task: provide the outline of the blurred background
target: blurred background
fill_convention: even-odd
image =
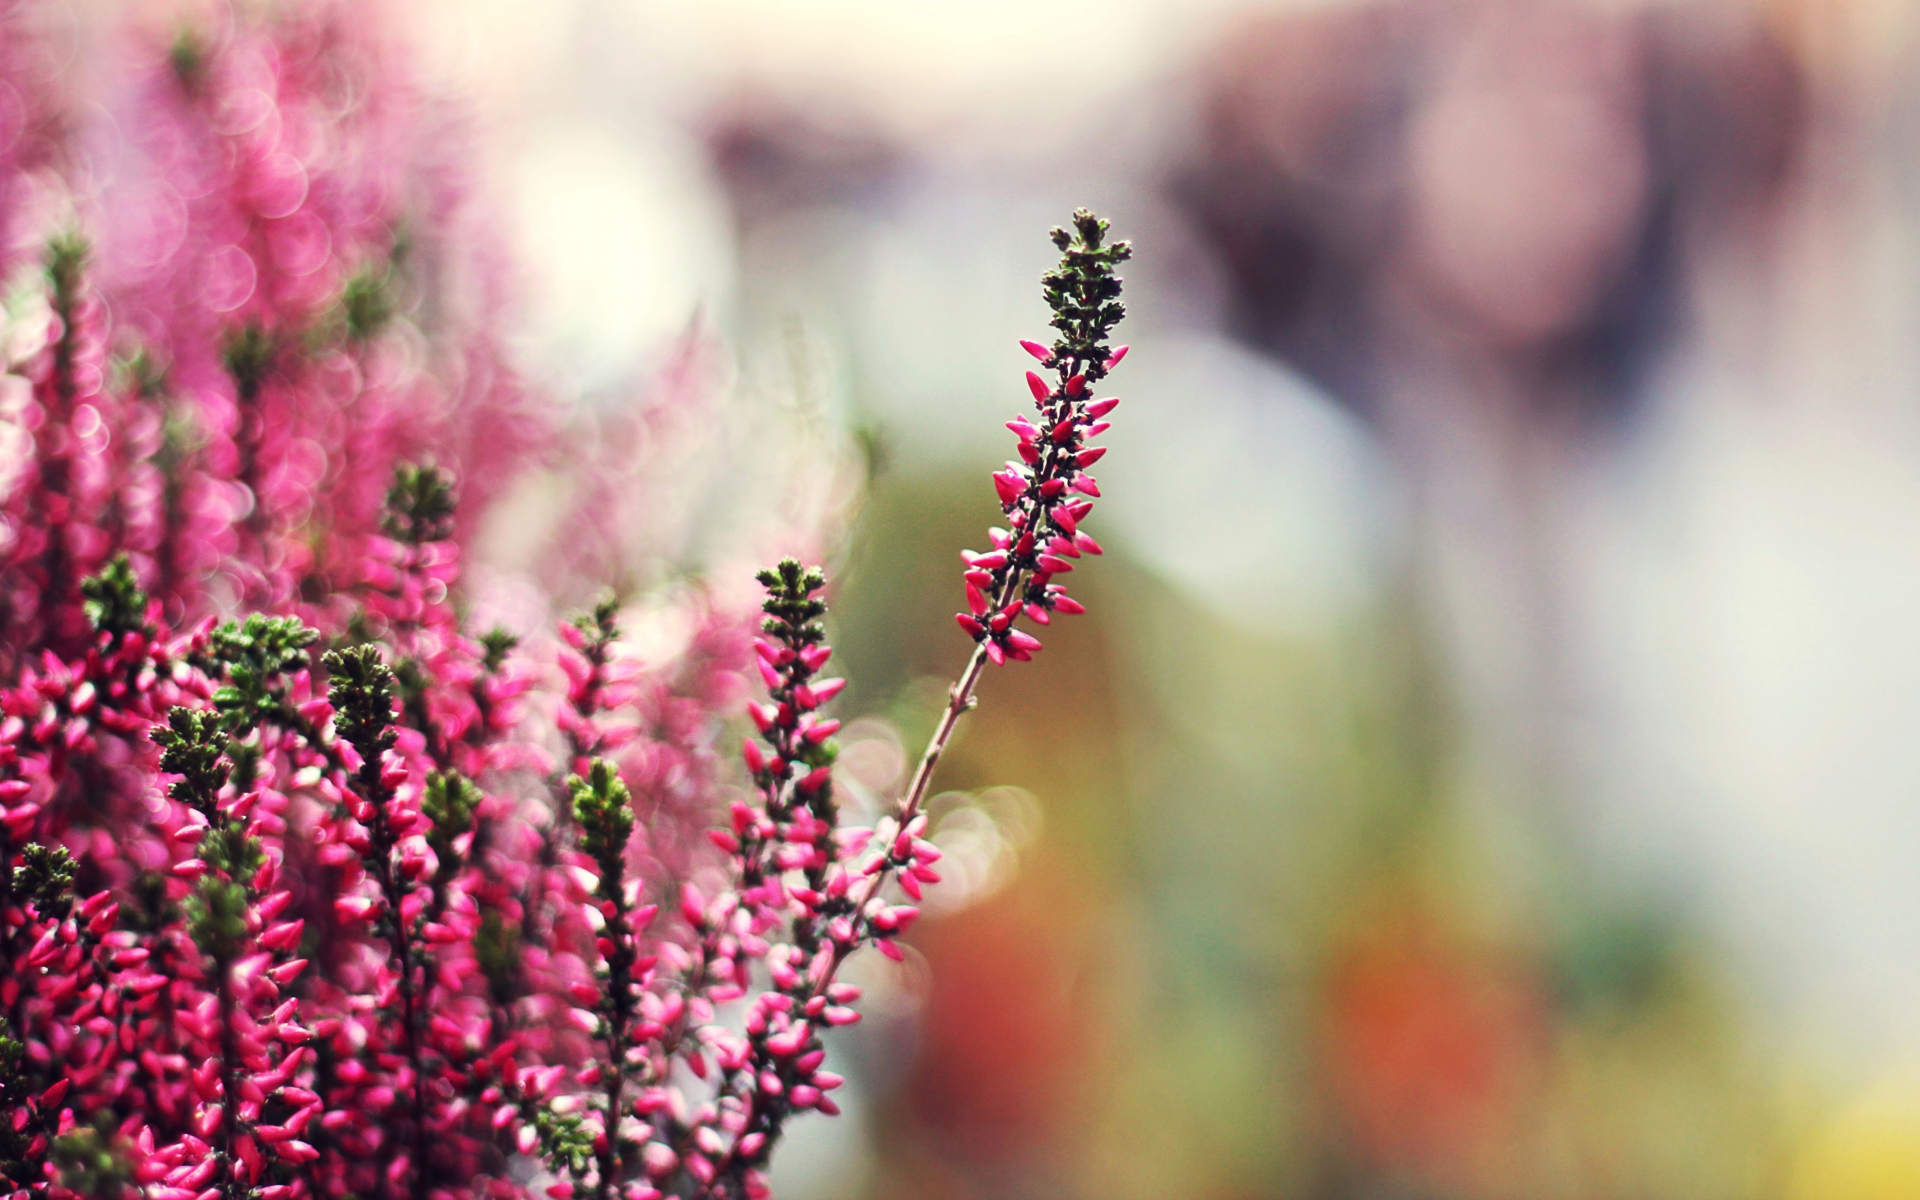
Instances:
[[[998,515],[987,474],[1011,449],[1000,423],[1025,405],[1019,338],[1044,334],[1045,230],[1085,203],[1136,242],[1118,412],[1093,529],[1110,553],[1083,577],[1091,616],[1058,626],[1033,666],[994,672],[936,787],[949,874],[904,969],[871,972],[877,1011],[844,1042],[854,1068],[846,1120],[802,1122],[779,1166],[789,1200],[1657,1198],[1920,1198],[1920,39],[1913,5],[1884,0],[1340,0],[1331,3],[771,0],[427,0],[406,10],[436,84],[472,98],[524,284],[524,357],[554,389],[613,407],[703,339],[713,387],[741,412],[802,411],[855,484],[814,501],[852,519],[825,547],[848,675],[846,770],[858,795],[896,787],[967,648],[948,619],[961,600],[958,557]],[[741,418],[710,472],[724,484],[787,452],[792,425]],[[700,559],[726,522],[693,520],[679,554]]]

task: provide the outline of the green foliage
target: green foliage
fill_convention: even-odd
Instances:
[[[204,38],[199,31],[189,26],[183,26],[177,30],[169,50],[168,63],[177,81],[188,94],[197,93],[205,79],[209,49]]]
[[[145,631],[148,599],[135,578],[127,555],[123,552],[114,556],[98,574],[85,578],[80,585],[85,615],[96,632],[108,633],[116,646],[129,633]]]
[[[587,635],[586,653],[597,661],[603,660],[605,648],[618,638],[618,628],[615,620],[619,607],[618,598],[609,594],[597,602],[592,612],[574,618],[573,624]]]
[[[96,1125],[77,1127],[55,1138],[52,1143],[52,1158],[57,1167],[62,1186],[82,1197],[107,1197],[123,1195],[133,1182],[134,1173],[130,1162],[113,1142],[111,1113],[99,1113]]]
[[[245,733],[281,709],[281,698],[277,685],[282,677],[307,665],[306,649],[316,641],[319,633],[294,617],[270,617],[254,613],[241,622],[225,621],[211,632],[209,645],[212,673],[224,674],[227,682],[214,693],[213,704],[229,731]]]
[[[797,559],[785,558],[774,567],[761,570],[755,578],[770,591],[761,608],[769,615],[762,629],[794,646],[817,644],[824,639],[824,629],[818,620],[828,612],[825,603],[813,598],[812,593],[826,586],[824,572],[818,567],[805,568]]]
[[[145,347],[137,347],[128,357],[116,360],[117,382],[120,390],[144,400],[151,400],[163,396],[167,389],[166,371],[161,361]]]
[[[227,748],[227,755],[231,768],[230,782],[238,794],[253,790],[264,751],[257,740],[249,741],[230,741]]]
[[[55,307],[63,312],[70,307],[79,290],[81,277],[91,253],[89,243],[76,232],[67,231],[52,238],[48,243],[46,257],[46,276],[54,297]]]
[[[200,877],[185,904],[188,930],[196,946],[220,963],[228,963],[236,959],[244,947],[247,931],[246,918],[249,901],[247,889],[232,878],[210,873]],[[223,840],[223,844],[245,845],[257,861],[259,854],[258,840],[242,835]],[[206,845],[223,836],[217,830],[203,837],[201,855],[211,864]]]
[[[335,726],[338,734],[358,751],[364,763],[363,771],[377,778],[380,756],[395,743],[395,734],[392,728],[394,677],[376,645],[366,644],[327,652],[322,661],[330,676],[329,698],[335,710]]]
[[[219,809],[217,796],[232,770],[226,755],[233,746],[217,714],[176,707],[170,711],[167,728],[156,728],[151,736],[163,749],[161,769],[181,775],[169,794],[199,811],[210,822],[195,851],[208,868],[184,903],[189,933],[201,950],[223,963],[235,959],[245,944],[248,897],[246,882],[253,879],[265,862],[261,841],[245,832],[244,825]],[[244,757],[251,776],[254,755]]]
[[[48,847],[37,843],[28,843],[22,850],[23,863],[14,868],[11,879],[11,889],[16,899],[31,902],[41,917],[62,918],[70,906],[74,863],[68,850],[59,846]]]
[[[1129,242],[1104,243],[1109,223],[1083,208],[1073,213],[1072,230],[1057,228],[1050,232],[1053,241],[1064,254],[1059,266],[1042,277],[1043,295],[1055,314],[1050,323],[1061,335],[1053,347],[1056,362],[1064,369],[1083,374],[1090,383],[1106,375],[1106,339],[1111,330],[1125,315],[1125,307],[1119,300],[1121,282],[1114,269],[1132,256]]]
[[[246,402],[256,398],[272,367],[276,351],[274,339],[264,328],[256,324],[248,324],[230,333],[223,347],[223,360],[228,373],[233,377],[240,400]]]
[[[393,317],[397,308],[392,294],[390,269],[369,266],[354,274],[344,286],[340,299],[341,315],[349,340],[363,342],[377,334]]]
[[[169,713],[167,726],[154,728],[150,736],[162,751],[161,770],[181,776],[168,790],[171,797],[196,809],[213,821],[216,816],[217,795],[228,779],[230,768],[225,758],[229,740],[217,714],[176,706]]]
[[[0,1176],[13,1185],[13,1189],[23,1189],[43,1182],[41,1165],[33,1160],[32,1145],[38,1132],[31,1124],[16,1129],[13,1120],[0,1120]],[[24,1111],[30,1097],[29,1083],[22,1069],[25,1047],[13,1034],[5,1018],[0,1018],[0,1112],[9,1115]]]
[[[155,935],[175,921],[179,914],[178,906],[169,898],[169,878],[156,870],[148,869],[137,873],[126,892],[126,902],[122,906],[118,924],[124,928],[148,935]]]
[[[624,867],[624,852],[634,824],[630,793],[611,763],[597,757],[590,765],[588,777],[570,776],[567,780],[572,817],[580,827],[582,848],[600,867],[602,894],[610,898],[617,894]]]
[[[517,647],[519,640],[516,635],[501,627],[495,627],[482,635],[480,641],[484,651],[483,666],[488,673],[497,673],[504,664],[506,657]]]
[[[586,1170],[594,1151],[594,1138],[592,1130],[586,1128],[582,1117],[576,1113],[561,1114],[546,1108],[534,1110],[532,1121],[539,1140],[541,1155],[556,1173],[565,1170],[577,1175]]]
[[[396,466],[394,479],[386,496],[386,512],[382,526],[389,536],[411,545],[447,540],[452,536],[455,499],[451,475],[431,465],[402,464]]]
[[[427,840],[444,868],[456,860],[455,841],[472,828],[475,812],[482,798],[480,789],[456,770],[429,772],[422,799],[422,811],[432,824]]]
[[[518,996],[520,989],[520,970],[522,959],[520,928],[518,924],[505,920],[498,910],[489,908],[483,911],[480,926],[473,941],[476,960],[488,982],[493,999],[501,1005],[511,1004]]]
[[[234,879],[244,881],[253,879],[265,861],[260,840],[244,833],[244,825],[228,819],[204,833],[197,847],[197,856],[215,871],[222,872]]]

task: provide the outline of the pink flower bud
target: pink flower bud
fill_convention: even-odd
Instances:
[[[671,1174],[679,1167],[679,1156],[668,1146],[659,1142],[649,1142],[642,1152],[642,1159],[645,1170],[652,1178],[661,1179]]]
[[[282,950],[288,949],[298,943],[304,927],[304,919],[299,919],[274,926],[259,936],[259,944],[267,949]]]
[[[1019,343],[1027,352],[1044,365],[1050,363],[1054,357],[1053,351],[1047,347],[1034,341],[1022,339]]]
[[[806,741],[815,744],[823,743],[841,728],[842,723],[836,719],[828,719],[817,723],[807,730],[804,736]]]
[[[381,906],[381,902],[372,897],[362,896],[344,896],[334,900],[334,910],[337,917],[344,922],[354,922],[367,920]]]

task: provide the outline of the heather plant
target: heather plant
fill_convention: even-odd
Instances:
[[[489,323],[446,322],[432,292],[460,272],[417,273],[403,240],[411,131],[389,104],[385,52],[338,6],[274,23],[181,35],[138,80],[158,170],[188,202],[165,255],[62,232],[44,253],[45,330],[18,369],[0,575],[0,1196],[215,1200],[374,1197],[765,1197],[773,1151],[796,1116],[838,1111],[827,1033],[860,1020],[860,993],[841,968],[865,949],[896,958],[939,860],[922,807],[937,764],[987,665],[1030,659],[1052,614],[1082,612],[1060,580],[1099,545],[1084,531],[1110,400],[1091,391],[1126,351],[1109,347],[1127,246],[1085,211],[1053,236],[1063,259],[1043,283],[1057,338],[1025,345],[1053,375],[1028,374],[1034,414],[1012,420],[1019,456],[993,477],[1006,519],[985,553],[965,552],[963,628],[975,644],[909,787],[873,825],[845,822],[833,788],[836,748],[824,573],[790,558],[763,572],[759,625],[695,589],[683,603],[690,635],[676,654],[643,656],[622,633],[623,605],[610,599],[541,638],[470,626],[464,570],[474,511],[505,490],[516,450],[562,428],[510,382]],[[752,730],[736,768],[714,750],[719,728],[741,705]],[[123,221],[105,196],[94,217]]]

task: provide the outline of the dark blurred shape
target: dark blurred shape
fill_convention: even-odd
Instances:
[[[819,104],[798,105],[758,93],[742,91],[718,105],[707,119],[706,143],[738,225],[745,231],[759,222],[796,209],[854,205],[891,178],[899,167],[899,153],[864,120],[850,113],[837,117]]]
[[[1399,342],[1412,334],[1468,344],[1490,359],[1536,363],[1546,374],[1535,398],[1551,402],[1563,394],[1554,380],[1580,381],[1573,404],[1594,416],[1620,411],[1675,330],[1695,238],[1747,236],[1781,191],[1802,136],[1807,106],[1803,76],[1784,48],[1746,11],[1705,5],[1611,12],[1537,0],[1388,1],[1249,20],[1201,65],[1203,135],[1176,175],[1174,193],[1214,247],[1228,282],[1235,332],[1296,365],[1358,411],[1378,416]]]

